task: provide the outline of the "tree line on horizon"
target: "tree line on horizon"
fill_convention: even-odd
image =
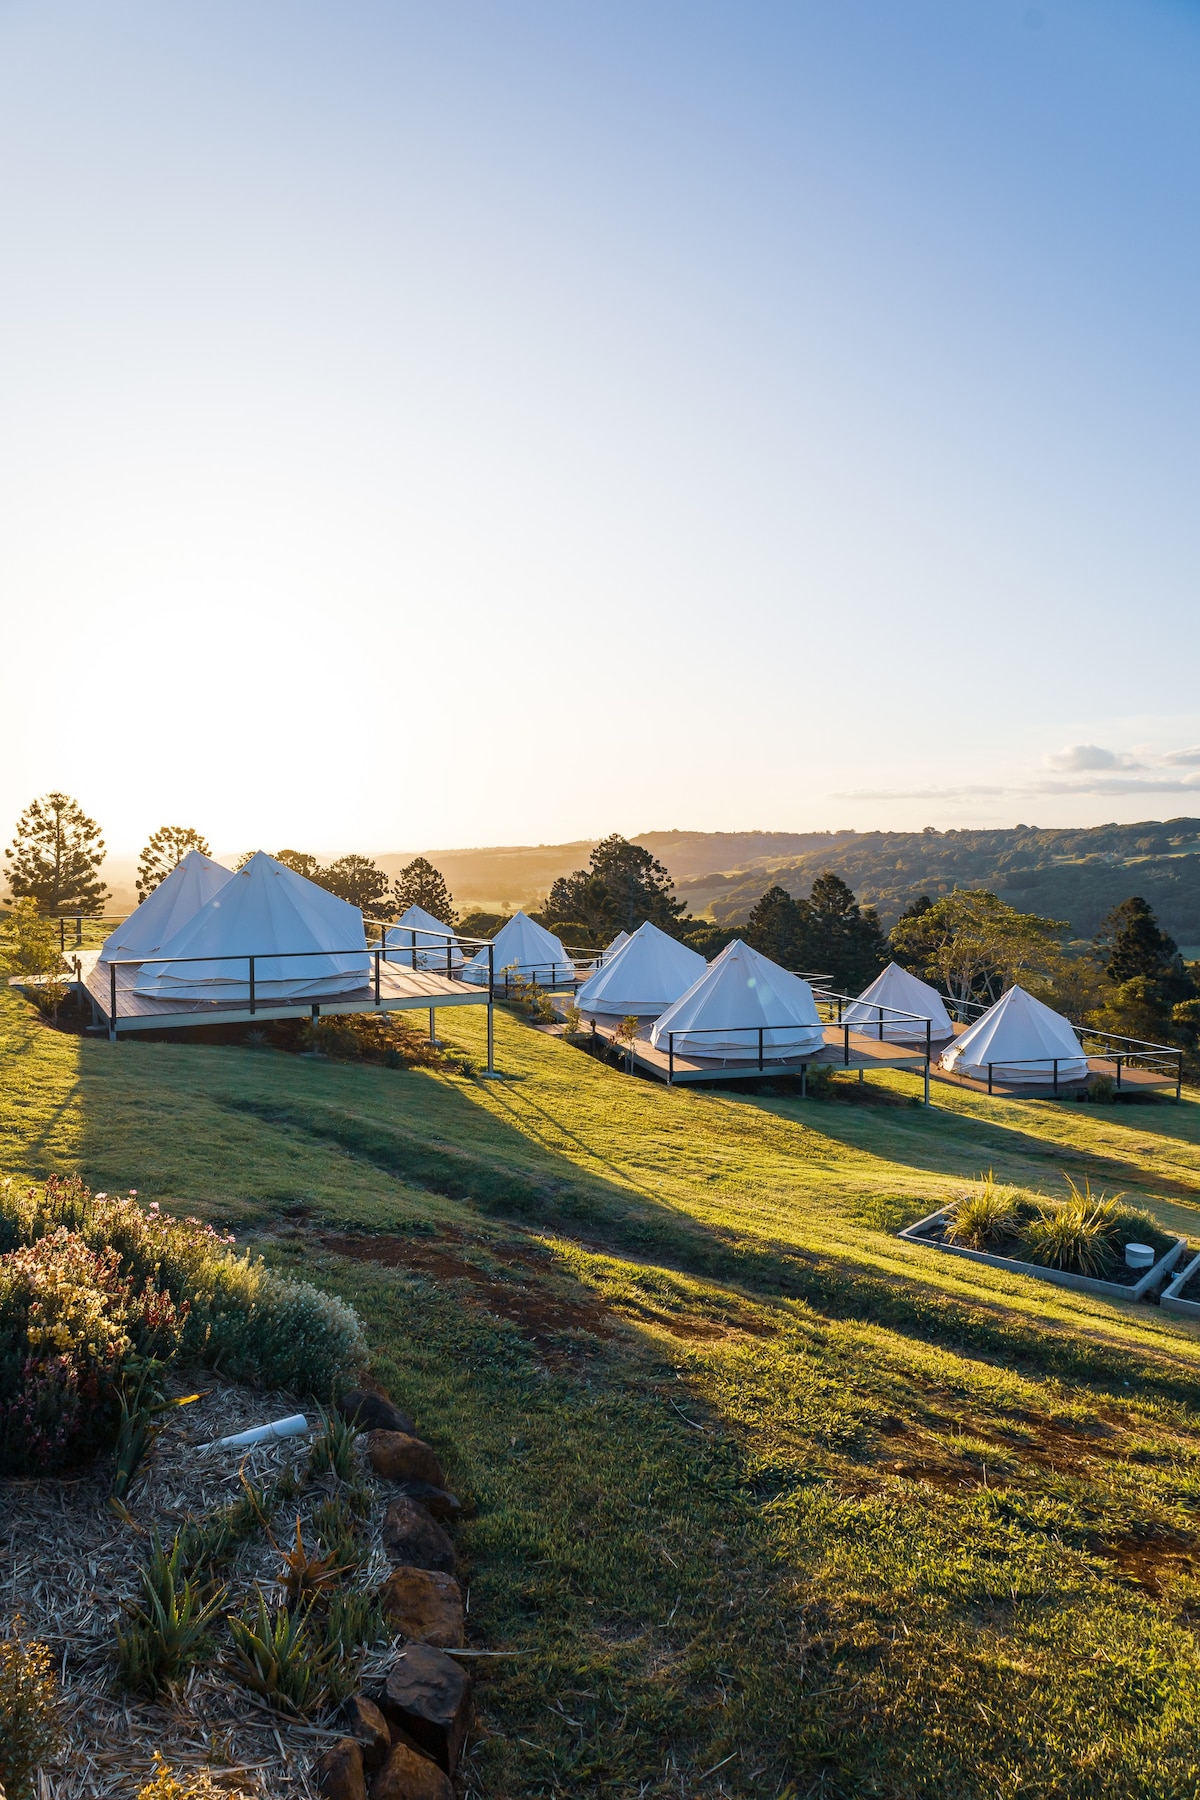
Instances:
[[[991,1002],[1016,981],[1080,1022],[1134,1037],[1196,1046],[1200,1031],[1200,996],[1193,975],[1143,897],[1132,895],[1109,911],[1092,941],[1068,943],[1066,922],[1020,912],[985,888],[958,888],[935,899],[919,895],[886,934],[873,907],[860,904],[843,875],[828,869],[815,878],[806,897],[772,883],[752,907],[744,925],[721,925],[689,915],[668,871],[645,847],[612,833],[592,850],[587,867],[555,880],[535,917],[571,946],[597,948],[648,921],[710,959],[737,937],[789,970],[824,977],[838,992],[857,993],[893,959],[956,1000]],[[11,898],[31,914],[100,913],[108,892],[99,874],[106,850],[100,827],[72,797],[56,791],[32,801],[21,816],[5,862]],[[393,881],[369,857],[351,853],[324,865],[310,853],[284,848],[276,860],[373,917],[393,921],[414,904],[469,936],[494,935],[507,916],[474,911],[459,919],[445,877],[424,857],[415,858]],[[195,827],[163,826],[151,834],[139,858],[136,885],[140,904],[191,849],[210,855],[208,843]]]

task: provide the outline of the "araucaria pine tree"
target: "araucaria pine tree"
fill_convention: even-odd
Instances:
[[[90,915],[100,912],[109,891],[97,873],[106,855],[99,825],[87,815],[75,799],[56,791],[34,800],[23,812],[11,847],[6,852],[8,885],[14,898],[34,898],[41,913],[77,912]]]
[[[190,851],[196,850],[206,857],[210,855],[209,844],[200,833],[191,827],[163,826],[153,833],[142,851],[139,859],[136,884],[140,904],[166,877]]]
[[[397,913],[401,916],[414,904],[449,926],[456,924],[456,915],[451,894],[443,875],[423,857],[417,857],[401,871],[394,884],[394,896]]]

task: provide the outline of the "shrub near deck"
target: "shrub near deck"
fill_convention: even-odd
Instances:
[[[1193,1795],[1200,1783],[1200,1666],[1194,1636],[1200,1461],[1200,1344],[1157,1310],[1115,1306],[900,1244],[890,1233],[990,1165],[1002,1181],[1054,1189],[1061,1163],[1136,1195],[1168,1229],[1197,1222],[1199,1108],[1144,1109],[1135,1124],[960,1093],[935,1113],[674,1093],[637,1083],[509,1020],[498,1021],[499,1063],[516,1079],[494,1085],[231,1050],[74,1044],[9,1013],[22,1051],[0,1100],[12,1167],[53,1156],[106,1182],[134,1139],[157,1196],[211,1216],[259,1218],[271,1263],[348,1296],[366,1319],[378,1376],[413,1413],[472,1512],[455,1537],[472,1641],[531,1654],[479,1662],[481,1733],[463,1763],[470,1794],[770,1795],[1037,1797]],[[475,1199],[406,1180],[405,1144],[469,1160]],[[467,1015],[452,1021],[456,1040],[479,1056]],[[287,1119],[247,1115],[243,1101],[287,1109]],[[338,1126],[339,1138],[306,1130],[305,1115]]]

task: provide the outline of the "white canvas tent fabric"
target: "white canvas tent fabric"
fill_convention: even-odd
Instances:
[[[688,1057],[733,1061],[757,1061],[759,1051],[758,1028],[763,1027],[763,1051],[770,1059],[795,1058],[819,1052],[824,1047],[824,1035],[810,985],[736,939],[712,962],[695,984],[661,1015],[650,1032],[652,1046],[666,1054],[672,1031],[674,1052]]]
[[[574,967],[559,939],[527,916],[523,911],[518,911],[497,934],[493,941],[493,965],[496,982],[503,983],[506,971],[508,979],[535,980],[541,986],[574,979]],[[488,952],[483,948],[466,966],[463,973],[465,979],[486,984],[488,973]]]
[[[629,939],[630,934],[622,929],[604,949],[602,953],[603,962],[598,958],[589,961],[586,966],[589,970],[594,971],[610,963],[617,952]]]
[[[416,967],[447,972],[447,948],[450,952],[449,968],[452,972],[460,969],[464,959],[457,939],[448,926],[416,904],[408,908],[396,924],[388,928],[385,939],[390,963],[412,967],[414,943]]]
[[[259,851],[158,951],[159,956],[202,959],[171,964],[147,964],[137,973],[135,991],[158,999],[239,1001],[249,998],[248,954],[255,954],[255,994],[259,999],[302,999],[341,994],[367,986],[370,970],[362,912]],[[303,956],[277,954],[284,952],[306,952]]]
[[[882,1014],[882,1037],[888,1041],[925,1043],[924,1019],[929,1019],[931,1041],[952,1038],[953,1026],[942,999],[935,989],[898,965],[893,961],[843,1013],[843,1023],[874,1036],[879,1036],[881,1015],[876,1007],[891,1008],[919,1015],[916,1019],[891,1017],[886,1011]]]
[[[994,1078],[1005,1082],[1049,1084],[1054,1080],[1054,1058],[1058,1059],[1058,1082],[1086,1079],[1089,1067],[1071,1023],[1016,985],[943,1052],[939,1062],[946,1071],[986,1081],[990,1063]]]
[[[584,1012],[621,1016],[655,1016],[663,1012],[705,973],[707,965],[701,955],[670,937],[648,921],[639,927],[618,951],[577,992],[576,1003]]]
[[[190,850],[131,915],[108,936],[100,950],[98,961],[108,962],[152,956],[159,953],[163,944],[193,918],[201,909],[232,877],[233,872],[196,850]]]

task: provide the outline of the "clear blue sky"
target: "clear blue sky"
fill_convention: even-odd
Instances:
[[[614,829],[1069,823],[1200,813],[1197,572],[1200,567],[1200,5],[1173,0],[807,0],[773,3],[364,4],[0,2],[0,584],[6,620],[0,835],[33,792],[65,785],[130,849],[161,822],[196,823],[217,845],[365,849],[560,839]]]

